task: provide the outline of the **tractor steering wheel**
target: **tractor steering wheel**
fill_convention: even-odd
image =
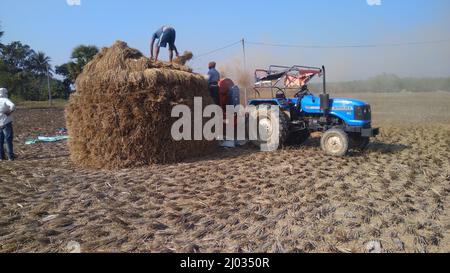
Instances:
[[[310,94],[309,90],[307,85],[304,85],[295,95],[296,98],[300,98],[306,95]]]
[[[284,91],[280,89],[276,92],[276,98],[282,99],[286,99],[286,95]]]

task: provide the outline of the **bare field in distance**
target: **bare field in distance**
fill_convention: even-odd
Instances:
[[[359,99],[371,104],[373,113],[373,119],[375,123],[409,122],[407,123],[446,122],[450,121],[450,92],[406,92],[388,93],[372,92],[356,93],[334,92],[330,90],[330,97],[349,98]],[[261,94],[260,98],[271,98],[271,91],[266,91]],[[248,95],[250,99],[257,98],[253,90],[248,90]],[[294,92],[288,92],[286,95],[290,97],[294,96]],[[314,89],[313,93],[319,95],[320,91]],[[241,96],[243,102],[244,96]]]
[[[373,112],[373,119],[375,123],[391,123],[395,122],[420,123],[445,123],[449,124],[450,118],[450,92],[422,92],[418,93],[408,92],[400,92],[398,93],[331,93],[331,96],[354,98],[363,100],[371,104]]]

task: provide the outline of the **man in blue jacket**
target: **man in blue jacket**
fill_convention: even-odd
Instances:
[[[220,74],[216,69],[216,63],[214,62],[210,62],[208,66],[209,70],[208,71],[208,83],[211,97],[212,97],[215,104],[219,106],[219,86],[218,84],[220,80]]]
[[[164,26],[160,28],[153,34],[151,42],[150,51],[150,55],[151,61],[154,57],[154,50],[156,51],[155,54],[155,61],[157,61],[159,56],[160,48],[161,47],[167,48],[166,47],[168,43],[169,46],[169,55],[170,61],[172,64],[173,58],[173,53],[175,50],[176,57],[179,57],[179,53],[176,46],[175,45],[176,36],[176,32],[174,28],[169,26]],[[158,40],[157,44],[155,45],[155,40]]]

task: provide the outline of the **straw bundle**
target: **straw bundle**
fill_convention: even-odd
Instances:
[[[188,51],[185,51],[183,55],[181,55],[174,60],[175,63],[180,65],[184,65],[194,57],[192,52]]]

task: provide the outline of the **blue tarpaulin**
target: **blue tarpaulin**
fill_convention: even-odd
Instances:
[[[69,136],[56,136],[46,137],[40,136],[36,139],[30,139],[25,142],[26,145],[29,145],[34,144],[40,142],[56,142],[69,139]]]

